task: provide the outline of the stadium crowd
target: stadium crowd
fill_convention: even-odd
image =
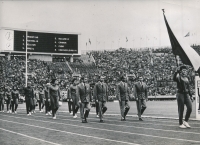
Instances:
[[[46,62],[39,60],[33,60],[29,59],[28,64],[28,81],[32,82],[35,90],[39,90],[39,87],[43,86],[44,83],[49,82],[53,78],[58,78],[60,89],[65,92],[70,85],[74,73],[80,74],[80,76],[87,76],[92,88],[96,79],[99,74],[103,74],[106,78],[105,80],[108,85],[109,89],[109,96],[115,96],[115,90],[116,84],[119,80],[117,79],[122,75],[126,75],[128,79],[129,86],[132,87],[136,79],[141,75],[144,77],[144,81],[148,86],[148,95],[152,96],[157,95],[174,95],[176,92],[176,83],[172,79],[176,66],[176,61],[174,56],[170,48],[150,49],[151,48],[146,49],[132,50],[133,49],[128,50],[124,48],[120,48],[114,51],[94,51],[86,53],[89,57],[84,58],[86,59],[93,58],[94,61],[89,60],[89,61],[84,60],[80,61],[78,58],[74,63],[64,62]],[[13,88],[11,87],[16,84],[19,90],[20,94],[23,94],[23,90],[25,82],[25,56],[17,56],[9,60],[4,56],[0,57],[1,62],[0,66],[2,86]],[[189,72],[192,93],[194,93],[194,72],[191,67]],[[85,62],[91,62],[89,63],[83,63]]]

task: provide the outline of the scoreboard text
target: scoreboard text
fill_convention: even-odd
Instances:
[[[34,32],[27,32],[27,51],[30,52],[35,52],[54,53],[78,53],[78,34],[64,34],[52,33]],[[14,51],[26,51],[26,31],[16,31],[15,29],[14,34]]]

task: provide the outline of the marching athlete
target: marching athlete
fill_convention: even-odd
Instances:
[[[9,87],[8,87],[6,92],[5,95],[5,99],[7,107],[7,113],[11,113],[10,107],[11,105],[11,98],[12,94],[11,96],[11,91]]]
[[[79,99],[76,92],[77,92],[77,83],[76,85],[77,81],[76,83],[77,80],[74,78],[72,81],[72,83],[69,89],[69,99],[72,100],[73,103],[72,108],[73,114],[73,118],[77,118],[77,113],[80,106],[79,103]]]
[[[16,85],[14,85],[13,88],[11,95],[12,93],[12,113],[15,113],[16,115],[17,111],[18,104],[19,98],[19,92]]]
[[[147,107],[146,105],[146,101],[148,101],[147,88],[146,84],[143,82],[143,78],[141,75],[139,78],[139,82],[138,82],[134,85],[135,95],[136,102],[138,115],[140,121],[144,121],[143,120],[141,117],[141,116],[144,112]]]
[[[60,91],[58,83],[58,80],[56,79],[52,79],[51,84],[49,87],[49,93],[51,104],[52,111],[52,115],[53,119],[56,119],[56,113],[59,107],[59,101],[61,97],[60,95]]]
[[[31,115],[32,110],[33,106],[34,91],[31,85],[31,82],[29,82],[28,81],[27,86],[28,87],[24,88],[24,92],[26,104],[26,109],[28,117],[30,115]]]
[[[70,99],[70,92],[69,92],[71,85],[69,86],[68,84],[67,92],[68,106],[68,110],[71,116],[73,113],[72,114],[73,111],[73,101],[71,97]],[[73,85],[73,84],[72,83],[72,85]]]
[[[44,91],[45,95],[45,111],[46,115],[51,115],[51,111],[50,113],[51,109],[51,103],[49,94],[49,90],[48,89],[50,85],[50,83],[47,83]]]
[[[189,118],[192,111],[192,102],[190,101],[193,101],[192,95],[190,91],[190,87],[189,80],[187,76],[187,67],[185,66],[181,66],[180,68],[178,67],[174,75],[173,79],[176,83],[177,81],[177,95],[176,95],[178,107],[179,121],[179,127],[182,128],[190,128],[190,125],[188,123]],[[185,118],[184,122],[183,119],[184,105],[186,105],[187,109],[185,117]]]
[[[108,87],[106,83],[104,83],[104,77],[102,76],[100,77],[99,75],[99,81],[95,84],[94,89],[94,98],[96,101],[97,103],[98,101],[98,106],[100,122],[102,123],[104,122],[103,119],[103,114],[106,112],[107,108],[106,103],[108,99]]]
[[[86,82],[88,81],[87,77],[81,77],[80,81],[81,81],[79,85],[77,87],[77,97],[80,98],[80,112],[82,120],[82,123],[87,123],[87,119],[90,111],[90,103],[88,102],[91,102],[91,90],[90,85]]]
[[[127,119],[125,118],[130,108],[129,103],[129,99],[130,95],[129,97],[130,94],[127,83],[126,84],[126,79],[123,75],[121,78],[120,76],[120,82],[121,83],[117,84],[116,92],[116,96],[119,101],[119,103],[121,114],[121,121],[125,121]]]
[[[39,101],[38,99],[39,105],[39,111],[42,112],[43,112],[43,108],[45,104],[44,101],[45,96],[44,91],[42,85],[39,89],[39,93],[38,91],[39,97]]]

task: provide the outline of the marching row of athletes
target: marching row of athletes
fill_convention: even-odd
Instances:
[[[72,82],[68,89],[67,94],[69,114],[73,114],[73,118],[77,118],[77,113],[80,109],[80,116],[82,120],[82,123],[88,123],[87,119],[91,108],[90,102],[95,102],[97,117],[100,117],[100,122],[104,123],[103,116],[106,111],[107,111],[107,107],[106,103],[108,100],[108,86],[104,81],[105,77],[100,75],[92,91],[87,77],[81,77],[80,80],[77,78],[73,78]],[[28,82],[26,88],[24,88],[24,93],[26,105],[26,111],[28,116],[35,113],[36,101],[37,100],[39,107],[40,112],[42,112],[45,105],[45,111],[46,115],[52,115],[53,119],[56,119],[56,113],[60,106],[62,99],[57,79],[52,79],[51,83],[47,83],[44,88],[40,86],[37,99],[35,99],[37,95],[32,86],[31,82]],[[133,96],[126,82],[126,79],[123,75],[120,79],[120,83],[116,85],[116,96],[119,101],[119,105],[121,113],[121,120],[125,121],[130,108],[129,99]],[[6,102],[7,109],[7,113],[13,113],[17,114],[18,103],[20,94],[17,88],[17,86],[13,86],[11,91],[9,87],[5,93],[2,86],[0,89],[0,111],[4,113],[4,102]],[[143,78],[139,76],[139,82],[135,84],[135,94],[139,120],[142,121],[141,116],[146,108],[146,101],[148,100],[147,93],[147,85],[143,82]]]
[[[92,91],[87,77],[81,77],[80,80],[75,78],[72,80],[71,85],[68,89],[68,105],[70,113],[73,112],[73,117],[77,119],[77,113],[80,109],[80,116],[82,120],[82,123],[88,123],[87,119],[89,115],[90,109],[90,102],[95,101],[96,105],[96,112],[99,118],[101,123],[104,123],[103,116],[109,107],[107,107],[106,103],[108,100],[108,87],[104,80],[104,76],[99,76],[98,80],[94,86],[92,96]],[[189,81],[187,75],[187,66],[181,66],[176,69],[173,79],[177,84],[177,96],[176,94],[178,108],[179,122],[179,128],[190,128],[190,125],[188,123],[192,110],[192,103],[193,99],[192,95],[190,91],[190,86]],[[39,109],[41,113],[44,106],[45,106],[46,115],[52,115],[53,119],[56,119],[56,113],[59,108],[62,98],[60,94],[59,84],[57,79],[52,79],[51,83],[46,83],[44,90],[40,87],[39,96]],[[120,76],[120,82],[116,86],[116,96],[119,101],[119,104],[121,116],[121,121],[125,121],[128,113],[130,109],[129,100],[133,95],[131,90],[126,82],[126,77]],[[147,107],[145,102],[148,101],[147,90],[147,85],[143,82],[143,78],[144,77],[140,76],[135,84],[133,89],[137,107],[137,114],[140,121],[143,121],[142,117],[141,117]],[[0,111],[2,112],[4,109],[4,98],[7,105],[7,110],[9,114],[11,107],[13,113],[17,113],[18,102],[19,98],[19,93],[16,86],[14,86],[12,91],[8,90],[9,91],[4,92],[2,86],[0,89]],[[35,103],[34,99],[35,94],[30,82],[28,82],[26,88],[24,88],[24,92],[26,105],[26,110],[28,116],[35,112]],[[184,105],[186,105],[187,109],[184,121],[183,119]]]

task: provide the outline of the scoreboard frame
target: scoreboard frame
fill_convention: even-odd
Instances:
[[[12,36],[13,40],[10,41],[14,44],[11,44],[12,48],[8,49],[6,49],[5,45],[0,47],[5,51],[3,52],[7,52],[22,53],[26,53],[26,49],[27,49],[27,53],[34,54],[38,54],[59,55],[81,55],[80,46],[80,42],[81,36],[80,38],[81,33],[67,32],[69,33],[64,32],[50,31],[29,30],[17,29],[5,28],[1,28],[2,32],[5,31],[0,40],[6,44],[7,44],[7,40],[3,35],[6,35],[8,32],[14,36]],[[7,33],[5,32],[8,31]],[[27,34],[27,39],[26,37]]]

